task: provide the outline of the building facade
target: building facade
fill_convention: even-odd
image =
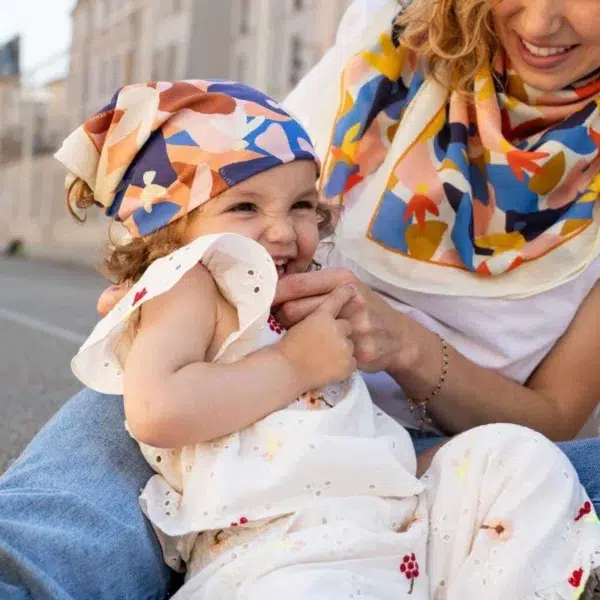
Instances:
[[[281,100],[333,43],[337,26],[348,0],[79,0],[72,13],[72,38],[67,79],[45,84],[42,89],[24,90],[18,78],[0,80],[0,247],[15,239],[22,240],[32,253],[62,256],[84,262],[99,262],[100,251],[107,237],[107,222],[100,211],[91,211],[85,227],[78,226],[66,211],[64,196],[64,171],[51,155],[66,135],[108,102],[115,90],[124,85],[138,81],[207,78],[236,79],[260,88]]]
[[[79,0],[73,11],[73,34],[69,75],[69,95],[75,107],[72,116],[73,127],[106,104],[115,90],[124,85],[139,81],[181,79],[200,77],[228,77],[230,61],[228,33],[235,0],[118,0]]]
[[[283,99],[302,77],[323,55],[333,43],[339,21],[348,4],[348,0],[235,0],[231,21],[232,59],[230,70],[232,78],[249,83],[279,99]]]

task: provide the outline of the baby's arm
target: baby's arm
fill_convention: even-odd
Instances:
[[[268,347],[234,363],[218,364],[204,362],[216,328],[218,290],[210,274],[202,265],[198,265],[184,276],[171,290],[143,304],[140,327],[125,362],[125,408],[128,424],[133,434],[139,441],[158,447],[177,447],[209,440],[240,430],[290,403],[300,394],[304,392],[290,361],[274,347]]]

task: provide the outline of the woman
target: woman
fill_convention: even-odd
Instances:
[[[280,317],[291,325],[316,308],[322,296],[346,281],[357,283],[360,293],[342,315],[353,324],[357,361],[366,374],[375,400],[388,412],[412,428],[417,452],[436,446],[450,436],[487,423],[506,421],[529,426],[554,440],[572,440],[594,410],[600,375],[591,362],[598,352],[598,232],[596,119],[600,57],[600,7],[585,0],[438,0],[415,0],[392,31],[398,6],[395,0],[357,0],[351,5],[340,28],[337,44],[288,99],[288,105],[305,123],[324,159],[323,193],[344,207],[326,269],[282,280],[278,295]],[[137,511],[135,497],[150,475],[133,444],[123,435],[120,398],[101,398],[86,390],[73,400],[36,439],[0,483],[0,565],[6,564],[4,597],[25,597],[23,581],[42,598],[161,597],[168,583],[159,550]],[[596,506],[600,495],[596,465],[600,442],[589,440],[562,444]],[[73,462],[53,458],[52,445],[72,448]],[[53,481],[59,471],[68,483],[69,494],[57,494]],[[100,309],[104,313],[121,291],[110,291],[101,298]],[[57,518],[39,523],[41,506]],[[423,471],[436,448],[420,457]],[[111,470],[129,473],[117,481]],[[319,104],[312,106],[317,88]]]

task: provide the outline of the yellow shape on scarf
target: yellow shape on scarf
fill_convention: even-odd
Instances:
[[[582,228],[590,223],[591,219],[568,219],[564,224],[560,232],[560,236],[567,236],[582,229]]]
[[[508,233],[497,233],[479,237],[475,239],[475,244],[482,248],[487,248],[493,250],[495,255],[497,255],[507,251],[518,250],[522,249],[526,242],[524,236],[519,232],[512,232]]]
[[[600,193],[600,175],[596,175],[592,181],[589,185],[586,193],[577,201],[581,203],[588,202],[594,202],[597,200]]]
[[[476,76],[475,83],[475,97],[476,103],[480,103],[488,101],[496,97],[496,94],[491,73],[489,68],[485,68]]]
[[[398,81],[405,63],[406,50],[401,47],[397,49],[394,45],[391,38],[388,34],[381,34],[379,40],[381,47],[381,52],[366,51],[362,53],[363,58],[367,64],[382,74],[391,81]]]
[[[451,159],[447,158],[445,158],[441,165],[439,170],[451,170],[455,171],[460,172],[460,170],[456,163]]]
[[[446,107],[444,106],[437,114],[433,120],[428,124],[419,136],[417,142],[423,142],[433,138],[438,135],[446,123]]]
[[[532,176],[529,183],[529,189],[535,193],[544,196],[553,191],[560,182],[565,172],[566,166],[566,160],[564,152],[560,152],[552,157],[541,167],[541,171]]]
[[[359,143],[355,141],[356,137],[360,130],[360,123],[357,123],[349,129],[344,137],[341,148],[343,153],[352,163],[356,162],[357,153],[359,148]]]
[[[408,248],[409,255],[419,260],[429,261],[434,255],[439,246],[444,235],[448,228],[448,224],[435,220],[426,221],[420,225],[415,223],[411,225],[406,229],[405,238]]]

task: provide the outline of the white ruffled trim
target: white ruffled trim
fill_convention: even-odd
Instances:
[[[153,263],[142,277],[108,315],[99,322],[70,363],[74,374],[84,385],[105,394],[123,394],[123,373],[115,352],[115,348],[125,333],[129,319],[146,302],[170,290],[190,270],[200,261],[210,271],[222,294],[238,310],[239,330],[229,336],[219,351],[215,360],[227,361],[227,351],[233,342],[250,343],[267,321],[277,285],[277,274],[275,266],[267,251],[256,242],[238,234],[225,233],[202,237]],[[134,302],[138,294],[144,295]]]

